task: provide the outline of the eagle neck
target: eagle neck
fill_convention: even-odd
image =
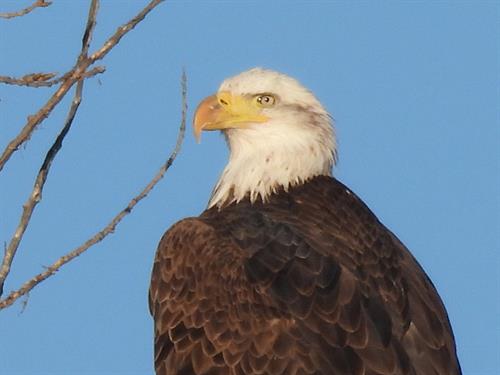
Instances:
[[[272,134],[267,137],[258,137],[250,131],[240,132],[236,134],[227,131],[226,136],[230,150],[229,161],[213,191],[208,208],[214,207],[222,208],[232,203],[239,202],[244,199],[248,199],[253,203],[259,200],[266,202],[272,194],[282,190],[288,191],[291,187],[298,185],[316,176],[321,175],[331,176],[331,171],[334,160],[333,147],[326,143],[307,139],[307,135],[297,135],[297,140],[288,135],[288,141],[284,142],[282,138],[273,138]],[[261,142],[254,142],[257,138]]]

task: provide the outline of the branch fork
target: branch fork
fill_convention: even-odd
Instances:
[[[164,0],[152,0],[146,7],[127,23],[118,28],[114,34],[95,52],[89,58],[88,53],[93,32],[95,28],[99,4],[99,0],[91,0],[87,21],[82,40],[82,47],[74,67],[68,72],[57,78],[55,73],[35,73],[26,75],[18,79],[4,76],[0,76],[0,83],[12,84],[33,87],[48,87],[60,82],[59,87],[40,110],[27,118],[27,122],[17,136],[9,142],[0,157],[0,172],[17,149],[29,139],[40,123],[49,116],[52,111],[72,87],[76,84],[75,93],[64,124],[56,139],[48,151],[36,177],[32,191],[30,195],[24,204],[19,223],[12,238],[6,247],[0,268],[0,298],[2,294],[5,281],[11,270],[12,263],[35,208],[42,198],[43,189],[53,161],[61,148],[65,137],[71,128],[74,119],[82,99],[83,86],[85,79],[104,72],[105,68],[101,66],[90,67],[97,61],[105,57],[108,52],[117,45],[123,36],[130,31],[145,18],[147,14]],[[123,210],[118,213],[108,225],[80,246],[60,258],[45,270],[26,282],[17,290],[13,291],[6,297],[0,300],[0,310],[12,305],[21,296],[26,295],[38,284],[56,273],[61,267],[81,254],[113,232],[120,221],[133,210],[140,201],[145,198],[164,175],[174,160],[180,149],[184,137],[187,107],[186,102],[186,77],[183,73],[182,80],[182,116],[178,139],[173,152],[156,175],[137,196],[133,198]],[[30,12],[35,8],[49,6],[50,2],[38,0],[29,7],[18,12],[6,14],[0,12],[0,17],[7,18],[21,16]]]

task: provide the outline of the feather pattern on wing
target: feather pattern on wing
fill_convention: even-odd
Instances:
[[[204,374],[260,374],[403,375],[455,375],[461,373],[456,356],[454,339],[445,309],[433,285],[412,255],[390,231],[384,227],[358,197],[334,178],[319,175],[305,183],[271,195],[266,203],[244,200],[219,210],[212,207],[199,217],[181,220],[165,234],[159,245],[153,269],[150,293],[150,308],[155,321],[155,367],[157,375]]]

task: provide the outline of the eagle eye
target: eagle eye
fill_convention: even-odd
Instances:
[[[275,104],[276,100],[276,99],[273,95],[269,94],[260,94],[255,96],[255,100],[257,104],[258,105],[262,107],[271,107]]]

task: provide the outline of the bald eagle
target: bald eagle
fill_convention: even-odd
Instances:
[[[199,217],[184,219],[172,226],[161,239],[155,258],[150,289],[150,310],[154,319],[154,358],[156,375],[197,374],[281,374],[374,375],[378,374],[453,375],[461,373],[452,331],[445,308],[434,286],[414,257],[355,194],[331,175],[336,158],[336,146],[331,117],[313,94],[294,79],[278,72],[255,68],[224,81],[216,94],[202,101],[194,115],[194,132],[198,138],[202,131],[222,130],[230,149],[229,161],[214,189],[207,208]]]

